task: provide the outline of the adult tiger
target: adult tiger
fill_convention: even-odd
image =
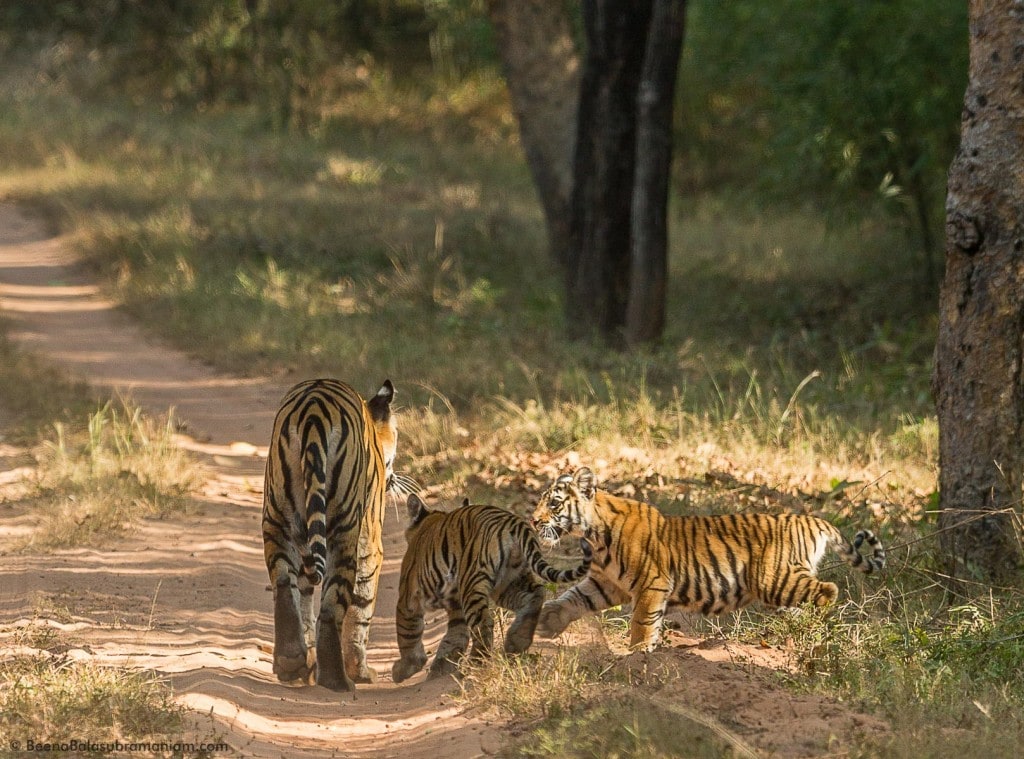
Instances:
[[[304,679],[335,690],[354,690],[354,682],[373,682],[376,673],[366,665],[366,644],[382,561],[382,531],[385,492],[391,481],[397,440],[396,420],[390,409],[395,389],[388,379],[368,402],[347,384],[333,379],[314,379],[297,384],[288,392],[275,419],[266,469],[262,528],[266,562],[274,595],[275,637],[272,669],[281,681]],[[314,589],[321,585],[320,610],[315,619],[312,607]],[[315,638],[315,657],[311,650]]]
[[[547,638],[560,634],[569,623],[585,615],[629,601],[633,606],[630,627],[630,647],[651,650],[658,641],[663,617],[669,606],[711,615],[738,609],[756,600],[771,606],[788,607],[810,602],[820,606],[833,602],[839,590],[834,583],[818,581],[814,572],[829,545],[851,565],[868,574],[885,566],[885,553],[879,540],[868,530],[858,531],[852,545],[834,526],[815,516],[796,514],[739,514],[716,516],[665,516],[648,504],[616,496],[596,488],[594,474],[585,467],[560,477],[541,495],[532,519],[549,542],[568,532],[582,534],[590,543],[595,557],[587,578],[542,607],[537,633]],[[865,542],[874,550],[871,556],[862,556],[858,549]]]
[[[522,653],[532,644],[538,615],[544,600],[544,589],[535,576],[549,582],[572,582],[584,576],[590,565],[589,547],[584,544],[584,561],[575,569],[559,571],[549,566],[542,557],[536,534],[523,517],[493,505],[471,505],[467,498],[461,507],[449,512],[429,511],[419,497],[410,494],[408,501],[410,523],[406,532],[408,547],[402,562],[396,620],[400,659],[393,664],[392,681],[399,683],[423,669],[427,659],[422,642],[425,608],[444,608],[448,614],[448,629],[436,652],[429,678],[453,672],[472,639],[472,657],[488,653],[493,643],[493,603],[517,613],[505,636],[505,653]]]

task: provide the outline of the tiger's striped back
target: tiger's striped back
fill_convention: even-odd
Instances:
[[[408,548],[402,563],[396,621],[401,660],[393,667],[393,677],[397,683],[420,670],[427,661],[422,645],[424,609],[443,607],[449,612],[449,628],[431,670],[432,677],[452,670],[472,636],[474,653],[483,654],[492,643],[491,603],[516,611],[516,620],[506,633],[505,650],[511,653],[523,652],[531,645],[544,590],[536,578],[552,583],[573,582],[585,576],[590,564],[589,546],[585,547],[583,563],[573,569],[557,570],[544,560],[536,534],[526,520],[511,512],[492,505],[470,505],[467,499],[462,507],[449,512],[429,511],[417,496],[409,496],[410,524],[406,532]]]
[[[587,578],[544,607],[539,625],[542,633],[554,635],[581,615],[629,601],[634,605],[630,644],[649,648],[656,642],[665,610],[672,606],[712,615],[741,608],[755,600],[771,606],[794,606],[809,602],[822,606],[835,600],[839,588],[833,583],[819,581],[814,574],[829,545],[856,569],[868,573],[884,568],[885,554],[880,542],[869,529],[858,532],[852,545],[833,525],[817,517],[799,514],[747,514],[667,517],[648,504],[612,495],[595,487],[593,474],[585,468],[559,478],[540,498],[533,519],[548,540],[567,533],[584,534],[594,549],[595,561]],[[873,550],[869,556],[859,553],[864,542]]]
[[[370,680],[374,675],[365,664],[365,642],[374,605],[382,555],[382,528],[385,493],[392,475],[397,440],[396,421],[389,408],[395,391],[388,380],[368,402],[346,383],[330,379],[317,379],[298,384],[285,396],[274,423],[265,478],[263,524],[265,556],[275,596],[275,641],[274,670],[281,679],[307,678],[314,671],[307,650],[316,636],[316,680],[328,687],[352,689],[354,680]],[[351,606],[352,627],[347,640],[341,641],[341,623]],[[314,622],[312,598],[315,587],[321,587],[320,618]]]

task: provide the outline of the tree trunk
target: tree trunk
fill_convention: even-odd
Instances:
[[[970,0],[970,72],[962,115],[961,143],[950,170],[946,212],[946,271],[940,294],[940,316],[934,379],[940,434],[940,538],[953,578],[978,571],[991,581],[1004,580],[1020,567],[1019,517],[1024,459],[1024,174],[1024,9],[1015,0]]]
[[[632,200],[631,267],[624,338],[628,345],[634,346],[659,339],[664,327],[667,280],[668,198],[673,141],[673,111],[675,87],[684,32],[686,0],[654,0],[637,102],[637,158]]]
[[[487,11],[495,30],[514,111],[518,119],[521,143],[537,189],[545,218],[552,255],[562,266],[566,266],[569,244],[569,213],[572,188],[572,159],[576,137],[576,121],[580,75],[570,16],[563,0],[487,0]]]
[[[619,0],[583,0],[583,14],[587,45],[581,84],[574,163],[569,256],[566,268],[566,308],[568,333],[579,338],[597,333],[613,339],[621,338],[629,292],[632,189],[635,171],[636,143],[637,84],[642,70],[651,10],[651,1],[626,3]]]

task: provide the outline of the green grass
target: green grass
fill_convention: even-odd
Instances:
[[[0,387],[4,388],[0,402],[9,423],[3,434],[15,443],[35,443],[55,422],[65,425],[80,424],[94,403],[86,384],[69,379],[64,373],[14,345],[6,335],[6,324],[0,319]]]

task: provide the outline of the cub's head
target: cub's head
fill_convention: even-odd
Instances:
[[[533,513],[532,522],[543,540],[550,543],[554,542],[567,533],[580,532],[587,527],[584,507],[594,500],[596,490],[595,477],[590,468],[579,468],[574,474],[561,475],[555,481],[541,496]]]
[[[386,490],[394,490],[394,475],[393,466],[397,448],[397,420],[391,410],[391,405],[395,392],[394,387],[390,380],[386,379],[378,391],[366,404],[376,432],[378,442],[380,446],[385,466]]]

